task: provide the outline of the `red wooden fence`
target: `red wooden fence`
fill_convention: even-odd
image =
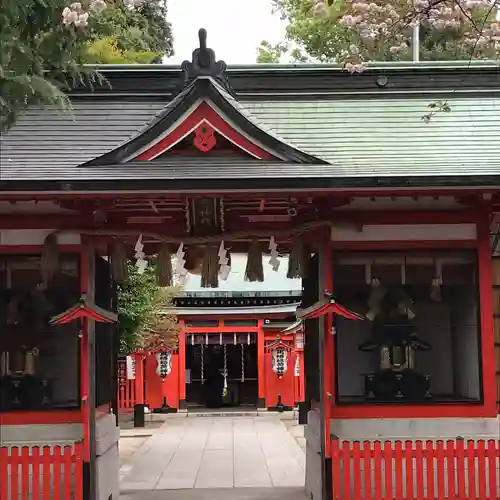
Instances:
[[[136,401],[136,396],[135,385],[136,381],[132,379],[127,379],[126,374],[126,361],[122,360],[118,360],[118,371],[119,375],[118,388],[118,394],[119,408],[123,411],[131,410],[134,408]]]
[[[500,500],[500,441],[468,441],[458,440],[427,442],[418,441],[356,442],[332,440],[332,468],[333,500]]]
[[[82,460],[83,446],[80,442],[73,446],[58,446],[5,447],[0,447],[0,500],[83,500],[83,475]]]

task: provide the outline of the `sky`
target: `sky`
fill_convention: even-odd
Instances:
[[[256,62],[257,50],[261,40],[266,40],[272,43],[278,42],[284,39],[285,25],[276,14],[272,14],[272,0],[168,0],[168,19],[172,24],[173,30],[175,55],[164,62],[168,64],[179,64],[186,59],[191,60],[191,53],[198,45],[198,30],[204,27],[207,31],[207,45],[214,50],[218,60],[223,60],[229,64],[249,64]]]

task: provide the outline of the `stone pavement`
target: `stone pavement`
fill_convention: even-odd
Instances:
[[[205,489],[163,490],[145,491],[125,492],[121,492],[119,500],[220,500],[309,500],[306,495],[303,488],[284,488],[259,488]]]
[[[225,498],[215,491],[221,488],[246,488],[265,489],[274,487],[291,488],[298,496],[280,496],[286,492],[275,491],[274,496],[259,497],[257,491],[242,493],[241,499],[268,498],[302,499],[305,473],[305,453],[278,417],[220,417],[204,418],[171,418],[147,440],[134,455],[132,462],[121,468],[121,482],[122,498],[135,498],[155,500],[162,497],[154,494],[154,490],[208,489],[195,496],[178,496],[182,498],[211,499],[211,490],[217,499]],[[241,498],[234,489],[232,494],[226,498]],[[144,493],[137,496],[129,496],[139,490]],[[169,493],[169,499],[178,499]]]

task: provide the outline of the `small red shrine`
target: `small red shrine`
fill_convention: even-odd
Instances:
[[[44,492],[59,488],[61,473],[66,487],[92,500],[118,499],[117,355],[116,290],[130,257],[143,269],[149,255],[158,255],[158,282],[164,285],[197,262],[202,289],[216,290],[230,272],[232,255],[246,253],[245,280],[264,282],[264,267],[288,254],[287,278],[302,280],[301,302],[296,314],[303,322],[306,425],[306,491],[314,500],[360,498],[401,499],[500,498],[497,398],[500,361],[498,270],[491,265],[500,208],[500,158],[498,154],[500,72],[498,65],[482,62],[373,65],[357,76],[330,65],[226,67],[206,45],[206,32],[200,31],[200,46],[180,69],[166,66],[114,66],[100,68],[107,85],[72,90],[70,115],[50,107],[29,109],[0,141],[0,196],[1,394],[0,498],[8,497],[32,473],[34,488],[40,488],[40,445],[58,464],[67,459],[71,469],[56,467],[42,479]],[[200,316],[182,312],[185,341],[178,347],[198,353],[219,335],[218,352],[224,345],[257,346],[258,369],[257,398],[272,406],[280,388],[264,386],[268,364],[279,373],[291,351],[286,328],[268,335],[264,324],[228,328],[229,314],[214,326],[188,326]],[[178,369],[169,351],[158,359],[165,379],[178,370],[178,393],[167,404],[189,400],[192,395],[182,392],[188,357],[178,354]],[[432,112],[429,121],[429,103],[449,102],[450,113]]]

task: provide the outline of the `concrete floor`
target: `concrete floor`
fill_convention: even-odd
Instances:
[[[141,443],[139,439],[128,437],[121,440],[121,455],[128,458],[122,459],[121,478],[122,499],[156,500],[162,498],[160,490],[180,490],[168,494],[169,500],[212,500],[238,499],[249,500],[264,498],[271,500],[285,498],[292,500],[304,499],[303,489],[305,472],[305,460],[304,451],[297,440],[279,418],[273,417],[205,417],[201,418],[169,418],[160,429],[154,429],[151,436]]]

